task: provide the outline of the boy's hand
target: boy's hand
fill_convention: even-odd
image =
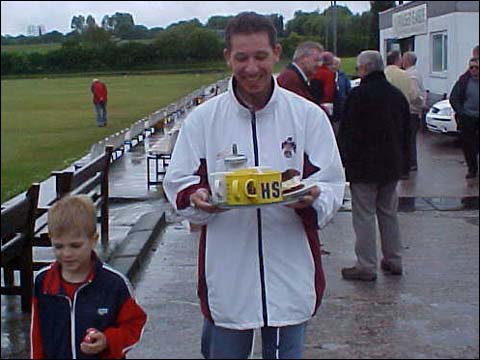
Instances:
[[[89,328],[86,332],[86,336],[80,345],[80,348],[83,353],[90,355],[97,354],[101,352],[107,348],[107,344],[106,337],[103,332],[93,328]]]

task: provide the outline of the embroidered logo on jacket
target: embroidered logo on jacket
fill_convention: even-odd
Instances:
[[[283,153],[286,158],[291,158],[296,151],[296,144],[293,140],[293,138],[294,137],[290,136],[284,141],[283,141],[281,146],[282,146]]]
[[[97,310],[97,314],[101,316],[108,314],[109,309],[107,308],[98,308]]]

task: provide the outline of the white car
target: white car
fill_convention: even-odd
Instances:
[[[429,110],[426,115],[426,123],[427,129],[431,131],[436,133],[440,133],[448,135],[458,135],[457,126],[454,116],[456,114],[450,104],[449,100],[443,100],[434,104]]]

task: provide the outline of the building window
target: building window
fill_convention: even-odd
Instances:
[[[447,58],[447,32],[438,33],[432,34],[432,72],[443,72],[447,71],[448,67]]]

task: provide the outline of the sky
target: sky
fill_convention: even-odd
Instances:
[[[318,7],[321,12],[329,6],[332,1],[193,1],[58,1],[1,1],[1,34],[14,36],[27,35],[27,25],[44,25],[47,33],[56,30],[64,34],[71,31],[70,24],[73,16],[82,15],[86,18],[90,13],[99,25],[104,15],[112,15],[116,12],[125,12],[131,14],[136,25],[143,25],[148,28],[159,27],[164,27],[182,20],[199,19],[204,25],[210,17],[216,15],[234,15],[242,11],[250,10],[263,14],[277,13],[284,16],[284,23],[293,18],[294,12],[300,10],[307,12],[315,11]],[[369,1],[337,1],[337,5],[346,6],[354,13],[361,13],[370,9]]]

